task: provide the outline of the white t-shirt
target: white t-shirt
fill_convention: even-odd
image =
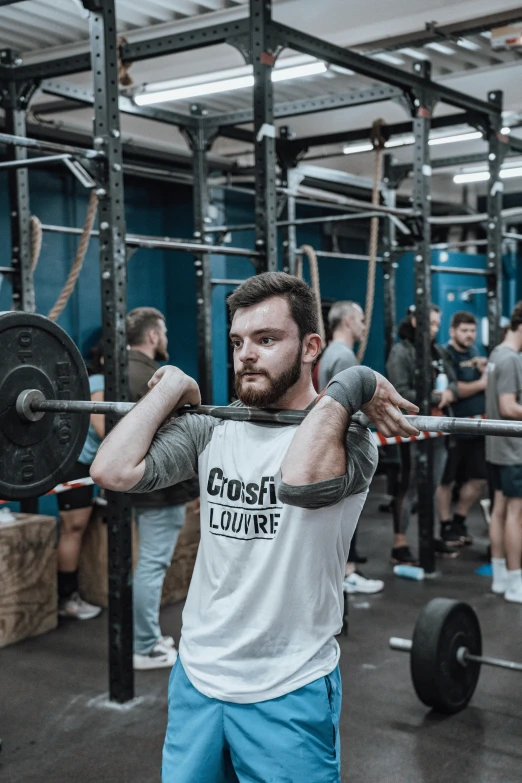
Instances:
[[[269,426],[248,422],[217,420],[207,416],[184,415],[162,428],[156,435],[146,459],[145,476],[132,491],[146,492],[188,478],[198,468],[201,494],[201,539],[194,571],[183,614],[183,625],[179,653],[189,680],[203,695],[237,703],[252,703],[279,697],[331,672],[338,662],[339,648],[334,636],[342,627],[343,600],[342,583],[350,542],[362,509],[378,456],[366,429],[352,424],[347,433],[347,475],[303,487],[288,486],[280,480],[280,465],[294,435],[296,426]]]

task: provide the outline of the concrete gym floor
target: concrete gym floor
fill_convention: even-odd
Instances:
[[[490,579],[475,575],[485,550],[485,539],[465,551],[457,561],[439,561],[445,576],[419,584],[393,577],[388,561],[391,539],[391,517],[378,511],[384,489],[383,477],[376,477],[360,526],[359,549],[370,557],[365,573],[386,580],[385,592],[375,596],[352,596],[350,603],[350,636],[340,638],[344,696],[341,726],[343,783],[520,783],[522,771],[522,692],[520,674],[484,667],[471,705],[463,712],[450,718],[433,715],[416,699],[410,680],[408,655],[389,651],[386,640],[392,635],[409,637],[419,610],[432,596],[462,597],[477,609],[483,631],[485,655],[522,660],[522,609],[488,593]],[[55,632],[0,650],[0,736],[4,741],[0,759],[0,781],[15,783],[158,783],[166,716],[167,670],[136,673],[137,704],[126,708],[107,707],[106,612],[99,618],[84,623],[65,622]],[[175,605],[162,613],[162,629],[179,638],[182,605]],[[471,519],[472,532],[483,537],[485,526],[477,512]]]

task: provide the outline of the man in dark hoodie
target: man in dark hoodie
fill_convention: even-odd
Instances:
[[[412,507],[416,493],[416,470],[417,448],[416,443],[408,443],[400,445],[401,466],[401,476],[394,517],[394,544],[391,557],[394,564],[418,564],[408,545],[407,533]],[[401,322],[398,332],[401,342],[395,344],[390,352],[386,366],[388,378],[402,396],[412,402],[416,400],[415,377],[416,356],[415,345],[416,320],[413,306],[408,312],[406,319]],[[452,366],[443,348],[434,342],[440,327],[440,308],[433,304],[430,309],[430,332],[432,356],[432,390],[431,395],[432,415],[446,415],[451,405],[458,397],[457,380]],[[444,438],[433,440],[433,449],[434,489],[439,485],[444,471],[447,453]],[[458,552],[441,541],[435,539],[435,550],[446,557],[456,557]]]

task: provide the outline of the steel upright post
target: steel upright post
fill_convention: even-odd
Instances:
[[[212,341],[212,299],[211,276],[211,258],[206,252],[194,256],[196,283],[196,295],[198,346],[198,379],[203,403],[210,404],[213,400]],[[193,153],[193,191],[194,237],[201,242],[207,242],[206,233],[209,229],[210,218],[209,213],[208,167],[207,156],[213,137],[201,125],[195,129],[187,128],[183,131]],[[201,116],[201,108],[197,106],[192,109],[193,115]]]
[[[416,358],[416,402],[422,415],[429,415],[432,386],[432,376],[430,328],[431,284],[431,236],[429,219],[431,212],[430,178],[431,170],[428,144],[433,103],[427,91],[423,90],[415,94],[413,113],[414,148],[413,155],[413,208],[418,216],[418,227],[414,257],[414,269],[416,336],[415,340]],[[420,565],[428,572],[435,571],[434,536],[434,494],[435,490],[433,478],[433,441],[428,440],[418,444],[417,471],[419,550]],[[414,63],[414,71],[428,79],[430,74],[429,62]]]
[[[507,150],[507,137],[503,137],[500,132],[502,121],[502,109],[503,95],[501,91],[489,92],[488,101],[498,107],[498,117],[490,118],[487,127],[489,176],[487,202],[488,221],[487,230],[487,269],[489,274],[486,279],[487,283],[488,351],[490,351],[498,344],[500,337],[500,319],[502,315],[503,297],[502,233],[503,229],[501,214],[503,195],[503,184],[500,178],[500,169]]]
[[[105,158],[97,167],[97,192],[99,199],[100,258],[103,334],[105,362],[105,400],[128,400],[127,373],[127,345],[125,321],[127,307],[125,226],[121,137],[118,106],[118,49],[114,0],[84,0],[85,7],[91,11],[90,22],[91,55],[93,64],[95,148],[104,152]],[[109,683],[111,700],[122,703],[130,700],[134,697],[133,647],[132,578],[131,510],[125,494],[109,492],[107,509],[109,590]],[[110,415],[105,421],[109,430],[118,420]]]
[[[385,359],[387,359],[396,339],[397,328],[396,319],[396,264],[395,260],[396,228],[394,222],[388,219],[384,221],[383,240],[383,274],[385,337]],[[389,207],[396,207],[396,191],[395,184],[392,180],[392,163],[390,155],[386,155],[384,161],[384,178],[383,197],[385,205]]]
[[[250,44],[254,79],[253,98],[255,161],[255,218],[256,228],[255,235],[256,249],[264,254],[256,263],[257,272],[278,270],[277,250],[277,229],[276,155],[273,87],[271,77],[276,58],[276,49],[271,45],[270,36],[271,10],[271,0],[250,0]]]
[[[29,196],[29,173],[27,167],[8,170],[8,188],[11,234],[12,295],[13,309],[31,312],[35,311],[35,297],[31,264],[30,207]],[[18,83],[14,80],[1,85],[0,102],[5,114],[5,133],[21,137],[26,137],[26,112],[35,86],[34,82]],[[21,62],[17,52],[9,49],[0,52],[0,64],[15,66]],[[19,146],[10,146],[7,153],[10,159],[19,161],[27,159],[27,149]]]

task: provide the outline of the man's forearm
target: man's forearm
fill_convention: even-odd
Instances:
[[[91,468],[91,475],[97,484],[124,491],[135,486],[144,474],[144,458],[157,431],[184,394],[184,388],[180,385],[179,394],[167,393],[160,382],[114,427],[102,443]]]
[[[300,425],[284,458],[281,467],[282,480],[288,485],[300,486],[341,476],[346,472],[346,458],[345,445],[346,433],[349,423],[348,411],[338,402],[330,397],[323,397]]]
[[[458,388],[458,395],[459,399],[465,399],[475,395],[484,390],[484,385],[483,387],[482,382],[479,378],[478,380],[470,382],[458,382],[457,386]]]

